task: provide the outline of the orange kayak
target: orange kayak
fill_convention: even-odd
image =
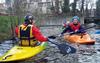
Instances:
[[[90,45],[88,44],[94,44],[95,42],[95,40],[91,39],[92,38],[88,35],[90,34],[81,35],[83,34],[75,34],[71,35],[65,35],[64,38],[65,40],[71,43],[86,44]]]

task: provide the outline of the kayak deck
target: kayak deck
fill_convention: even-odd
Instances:
[[[43,44],[35,47],[31,47],[27,46],[28,47],[24,46],[15,46],[1,57],[0,58],[0,62],[8,62],[12,61],[10,62],[14,61],[18,61],[27,59],[32,57],[38,54],[44,50],[46,48],[44,44],[42,43]]]
[[[75,43],[84,44],[89,44],[87,45],[91,44],[94,44],[95,42],[95,40],[91,39],[89,35],[88,34],[84,35],[76,34],[72,34],[74,35],[65,35],[64,38],[65,40],[71,43]]]

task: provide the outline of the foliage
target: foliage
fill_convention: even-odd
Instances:
[[[18,26],[18,20],[16,16],[0,16],[0,40],[2,40],[6,39],[11,38],[14,31],[14,28],[17,24]],[[23,18],[21,19],[22,21],[20,22],[23,22]]]

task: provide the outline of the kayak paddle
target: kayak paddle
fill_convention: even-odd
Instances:
[[[74,47],[70,46],[65,43],[61,44],[56,43],[50,39],[49,38],[49,42],[56,45],[59,49],[61,54],[66,55],[67,54],[76,53],[76,49]]]

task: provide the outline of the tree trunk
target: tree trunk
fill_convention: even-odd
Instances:
[[[76,10],[77,0],[74,0],[74,4],[73,2],[72,7],[73,11],[72,9],[73,13],[73,16],[77,15],[76,14]]]
[[[82,0],[81,11],[81,16],[84,16],[84,4],[85,0]]]
[[[59,0],[55,0],[55,10],[56,14],[59,14]]]

